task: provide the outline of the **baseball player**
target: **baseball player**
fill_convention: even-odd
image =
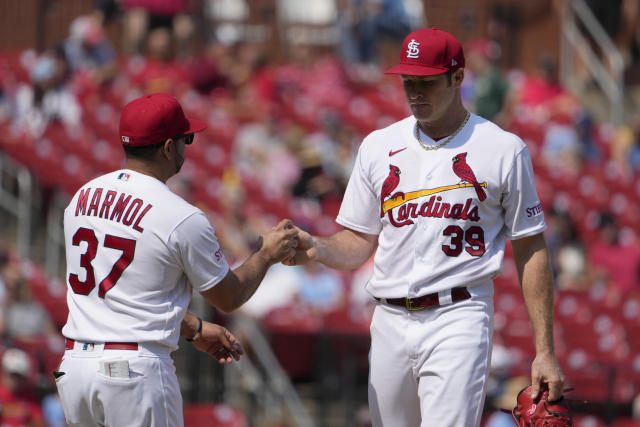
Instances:
[[[295,256],[283,262],[291,266],[315,260],[337,269],[352,269],[364,264],[375,251],[374,272],[365,289],[377,300],[371,324],[369,403],[374,426],[400,427],[433,426],[476,426],[480,424],[491,352],[493,324],[493,280],[501,271],[506,238],[511,239],[524,297],[534,330],[536,353],[531,372],[534,395],[543,383],[548,384],[550,400],[561,396],[564,379],[554,353],[552,326],[553,287],[544,235],[545,221],[534,183],[530,154],[521,139],[490,122],[466,111],[461,101],[460,86],[464,77],[464,54],[456,37],[436,29],[423,29],[410,33],[403,42],[399,63],[385,73],[401,75],[412,116],[369,134],[361,144],[337,219],[344,228],[330,237],[317,237],[301,231]]]
[[[68,426],[183,426],[182,401],[174,365],[170,356],[181,336],[222,363],[230,363],[242,354],[242,349],[228,330],[186,313],[193,289],[198,290],[209,304],[226,312],[236,309],[254,293],[269,266],[293,254],[297,233],[286,219],[265,235],[259,248],[237,269],[230,270],[212,228],[203,212],[170,191],[164,182],[180,170],[184,160],[186,146],[193,142],[194,134],[206,128],[203,122],[186,118],[177,100],[168,94],[153,94],[136,99],[125,106],[120,121],[120,134],[126,157],[125,168],[99,177],[82,186],[72,199],[64,214],[64,227],[66,250],[69,318],[61,333],[66,337],[66,349],[59,371],[54,374]]]

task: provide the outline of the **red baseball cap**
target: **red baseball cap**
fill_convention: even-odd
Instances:
[[[444,31],[435,28],[412,31],[403,41],[399,64],[387,70],[384,74],[396,74],[420,76],[436,75],[455,70],[465,67],[465,60],[462,45],[454,36]]]
[[[182,108],[174,96],[163,93],[155,93],[138,98],[128,103],[123,109],[120,121],[119,132],[122,144],[126,146],[143,146],[155,144],[180,135],[192,134],[206,129],[206,123],[199,120],[186,118]]]

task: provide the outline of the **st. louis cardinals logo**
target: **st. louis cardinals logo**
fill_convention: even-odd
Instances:
[[[393,165],[389,165],[390,172],[388,176],[385,180],[382,187],[381,196],[381,212],[380,216],[383,217],[384,215],[384,202],[387,197],[391,195],[392,191],[399,185],[401,171],[398,167]],[[397,192],[390,197],[394,199],[401,196],[404,201],[404,193],[401,192]]]
[[[457,155],[452,158],[453,164],[453,170],[456,175],[462,180],[460,181],[465,181],[473,185],[477,194],[479,200],[484,201],[487,197],[486,193],[478,182],[473,171],[466,161],[467,153],[465,152]]]
[[[413,39],[408,43],[407,48],[407,58],[411,58],[415,59],[418,58],[419,53],[419,49],[418,48],[420,45],[420,43],[415,41],[415,39]]]
[[[467,153],[461,153],[453,157],[452,171],[462,180],[456,184],[409,192],[395,191],[400,182],[401,169],[394,165],[389,165],[389,173],[382,185],[381,194],[381,205],[380,218],[387,214],[392,225],[399,227],[414,224],[412,218],[427,217],[451,218],[474,221],[479,221],[478,205],[473,205],[474,198],[469,198],[463,203],[452,204],[443,201],[442,197],[435,194],[455,189],[474,188],[478,201],[484,201],[487,197],[485,190],[487,183],[478,181],[473,171],[466,161]],[[411,203],[411,201],[426,196],[431,196],[428,200],[419,205],[418,203]],[[398,208],[395,218],[393,212],[394,208]]]

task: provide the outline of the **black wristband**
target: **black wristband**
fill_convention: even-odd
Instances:
[[[186,338],[186,341],[191,342],[201,333],[203,323],[201,318],[199,317],[197,317],[199,324],[198,322],[198,327],[195,334],[194,334],[192,338]]]

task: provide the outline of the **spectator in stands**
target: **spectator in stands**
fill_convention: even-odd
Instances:
[[[389,37],[395,39],[401,39],[411,30],[409,17],[404,7],[403,2],[394,0],[342,0],[337,3],[338,16],[336,22],[340,36],[338,47],[342,59],[348,63],[356,62],[361,63],[375,63],[378,58],[378,53],[375,48],[380,37]]]
[[[467,51],[467,69],[471,72],[474,84],[473,91],[473,106],[475,113],[487,119],[503,125],[505,120],[503,111],[505,107],[509,86],[499,67],[497,62],[500,57],[500,46],[496,43],[492,41],[481,39],[470,42]]]
[[[548,169],[559,171],[561,176],[577,177],[580,172],[582,167],[583,147],[572,121],[567,117],[556,117],[555,121],[549,122],[546,126],[542,150],[543,157]]]
[[[317,152],[320,158],[323,170],[333,179],[340,188],[341,195],[346,188],[355,160],[360,141],[352,128],[344,120],[339,114],[333,111],[326,111],[322,116],[320,130],[302,139],[301,144],[304,150],[309,150]]]
[[[275,199],[289,193],[290,189],[298,179],[300,173],[299,162],[287,148],[274,120],[265,120],[260,123],[247,124],[238,131],[233,146],[233,155],[234,163],[242,176],[256,182],[259,182],[263,192],[267,198]]]
[[[232,59],[227,46],[216,41],[212,41],[205,47],[203,51],[193,62],[188,68],[188,72],[191,84],[198,92],[205,96],[211,94],[212,91],[217,90],[225,91],[228,84],[228,79],[223,70],[228,67],[228,64]]]
[[[57,392],[53,392],[44,397],[41,403],[44,421],[47,427],[65,427],[67,426],[63,408],[58,395]]]
[[[636,84],[640,83],[637,70],[638,71],[640,64],[640,3],[636,0],[623,0],[622,9],[622,17],[621,28],[618,35],[618,45],[625,60],[625,62],[628,66],[626,74],[628,84]]]
[[[106,26],[119,17],[120,8],[119,7],[120,0],[93,0],[94,9],[92,13],[97,21],[102,27]]]
[[[548,215],[548,227],[545,233],[550,254],[552,261],[556,258],[559,251],[563,246],[577,242],[578,242],[578,235],[576,227],[570,215],[565,211],[560,210],[556,208],[552,208]],[[556,266],[552,263],[552,268],[554,272],[557,271]]]
[[[299,302],[315,311],[322,312],[327,312],[339,307],[342,305],[344,296],[344,288],[340,277],[336,271],[332,270],[317,262],[311,262],[304,265],[299,283]]]
[[[555,59],[550,54],[544,54],[539,59],[537,65],[536,73],[528,77],[521,89],[521,95],[520,99],[522,103],[529,105],[539,105],[553,101],[557,97],[564,94],[565,90],[560,86],[558,78],[558,73]]]
[[[33,385],[29,378],[31,371],[31,363],[26,353],[21,350],[11,348],[6,350],[2,358],[2,371],[0,379],[0,406],[1,410],[0,417],[2,426],[44,427],[42,412],[33,393]]]
[[[635,173],[640,171],[640,112],[632,120],[630,124],[621,124],[614,132],[610,145],[610,157],[625,179],[632,179]]]
[[[589,111],[585,108],[581,108],[574,119],[574,123],[578,138],[581,144],[581,151],[584,162],[594,165],[599,165],[602,159],[602,154],[594,139],[594,121]]]
[[[8,252],[4,249],[0,247],[0,307],[3,311],[7,298],[7,285],[5,277],[6,272],[9,267],[9,256]]]
[[[64,50],[71,69],[75,72],[80,72],[85,73],[91,83],[98,86],[110,81],[117,74],[116,54],[112,45],[105,35],[103,28],[94,14],[77,17],[71,24],[69,36],[64,42]]]
[[[82,111],[76,98],[68,86],[66,65],[59,52],[49,51],[39,56],[30,72],[31,84],[20,84],[17,88],[13,102],[12,123],[15,129],[26,132],[35,138],[42,135],[50,123],[58,122],[71,129],[77,129],[81,124]]]
[[[319,201],[326,197],[331,197],[336,194],[340,194],[342,190],[337,183],[327,172],[323,167],[321,153],[314,147],[303,147],[298,153],[298,159],[301,169],[300,177],[294,186],[292,192],[294,196],[303,197],[308,197]]]
[[[222,249],[231,265],[246,259],[253,251],[260,235],[271,227],[268,222],[260,206],[247,199],[245,192],[241,184],[241,177],[233,170],[228,170],[223,175],[220,198],[223,202],[219,213],[211,212],[210,216]]]
[[[276,264],[269,269],[255,293],[240,309],[241,312],[258,319],[263,317],[273,310],[292,305],[296,300],[300,285],[302,267],[289,268],[281,264]]]
[[[583,246],[576,242],[561,247],[558,252],[556,261],[557,269],[556,283],[558,288],[562,290],[578,290],[582,291],[587,289],[590,285],[586,269],[586,255]]]
[[[145,56],[134,56],[129,59],[128,68],[132,80],[146,93],[182,93],[188,89],[189,76],[184,64],[175,60],[175,47],[169,30],[164,27],[152,29],[145,39]]]
[[[640,115],[636,123],[634,135],[634,143],[630,150],[629,155],[629,159],[631,164],[631,168],[636,176],[640,171]]]
[[[219,69],[226,82],[225,88],[229,97],[224,105],[226,112],[234,118],[243,122],[261,122],[270,120],[269,111],[276,97],[276,91],[274,73],[267,57],[260,46],[254,43],[241,42],[236,44],[229,49],[229,56],[232,60],[221,61]]]
[[[616,290],[623,293],[640,289],[640,247],[635,243],[626,246],[621,243],[618,226],[613,215],[607,212],[601,212],[598,226],[599,232],[598,238],[589,246],[588,258],[592,276],[594,280],[606,282]]]
[[[9,289],[9,302],[5,314],[5,333],[11,338],[26,339],[48,335],[59,334],[48,314],[42,306],[32,299],[32,295],[31,290],[27,281],[22,279]]]
[[[382,11],[382,2],[379,0],[341,0],[337,5],[338,16],[336,22],[340,36],[340,40],[337,46],[342,60],[348,63],[354,62],[365,63],[371,63],[376,59],[374,50],[376,33],[375,26],[376,18]]]
[[[12,86],[15,84],[15,76],[12,71],[6,63],[0,63],[0,126],[11,121],[11,97],[10,95]]]
[[[591,285],[586,270],[586,256],[585,249],[579,238],[575,224],[568,213],[552,208],[549,214],[548,228],[545,233],[547,239],[556,286],[560,289],[585,290]]]
[[[636,395],[632,402],[632,419],[640,421],[640,394],[639,394],[637,395]]]
[[[560,85],[556,61],[553,56],[544,53],[538,60],[536,72],[532,76],[527,76],[517,91],[514,102],[538,114],[538,120],[541,122],[559,116],[563,120],[574,115],[579,103],[572,95]]]
[[[178,54],[190,54],[190,42],[195,30],[192,19],[188,14],[190,0],[166,0],[162,1],[150,0],[121,0],[121,6],[124,11],[123,50],[129,54],[141,54],[145,38],[154,31],[159,29],[166,33],[171,40],[171,43],[175,43]]]

